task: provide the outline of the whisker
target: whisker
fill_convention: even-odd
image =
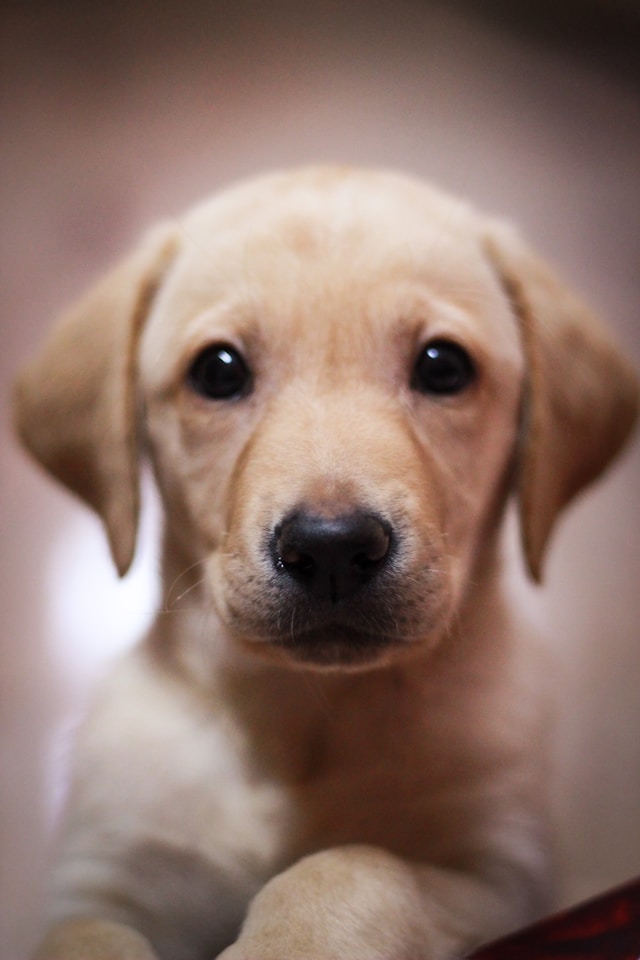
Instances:
[[[172,605],[174,606],[182,599],[192,591],[204,583],[206,578],[202,576],[202,578],[196,581],[188,587],[181,593],[172,601]]]
[[[185,577],[192,571],[198,567],[203,565],[205,561],[198,560],[186,568],[179,574],[175,578],[166,593],[164,601],[163,613],[167,613],[171,612],[172,608],[178,602],[193,589],[203,583],[205,578],[203,577],[180,593],[177,597],[172,598],[172,594],[181,580]]]

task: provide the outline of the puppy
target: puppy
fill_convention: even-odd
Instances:
[[[16,405],[19,432],[35,458],[101,516],[119,574],[125,575],[134,554],[139,505],[138,472],[142,455],[150,462],[165,510],[163,574],[167,604],[147,638],[118,664],[104,684],[78,741],[76,767],[52,885],[48,932],[38,955],[43,960],[213,960],[445,960],[524,922],[545,908],[550,886],[548,790],[550,747],[543,662],[503,597],[499,537],[508,499],[516,496],[527,571],[538,581],[549,536],[560,510],[610,463],[629,435],[638,405],[635,378],[598,324],[511,230],[426,185],[389,173],[337,168],[316,168],[274,175],[236,187],[155,231],[63,320],[18,382]]]

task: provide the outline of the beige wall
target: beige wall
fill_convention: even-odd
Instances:
[[[615,50],[586,56],[580,50],[458,13],[455,5],[409,2],[316,0],[313,13],[301,13],[304,3],[132,3],[3,5],[2,57],[6,67],[2,108],[1,322],[0,376],[4,395],[18,362],[36,344],[53,315],[129,244],[143,227],[230,180],[265,168],[326,159],[394,166],[425,175],[520,223],[535,242],[606,316],[640,367],[640,88],[629,73],[616,69]],[[55,812],[65,731],[106,660],[144,620],[154,596],[146,553],[130,584],[116,584],[95,521],[30,466],[11,441],[3,398],[1,459],[0,790],[0,957],[19,960],[34,931],[33,916],[46,854],[46,832]],[[522,599],[551,624],[566,672],[567,692],[558,731],[573,784],[565,796],[564,844],[572,858],[562,897],[569,901],[640,872],[639,655],[640,583],[639,446],[609,479],[571,511],[556,538],[545,593]]]

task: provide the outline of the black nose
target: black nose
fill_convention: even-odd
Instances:
[[[274,541],[274,560],[276,567],[302,585],[308,593],[319,599],[328,599],[335,603],[352,595],[387,563],[391,539],[391,529],[375,516],[357,511],[331,518],[301,511],[287,518],[276,531]]]

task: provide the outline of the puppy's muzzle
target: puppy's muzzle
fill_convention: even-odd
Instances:
[[[300,586],[310,599],[336,604],[351,597],[372,580],[386,567],[390,554],[391,532],[389,525],[374,515],[358,511],[353,511],[333,517],[327,517],[304,510],[300,510],[288,516],[276,529],[272,544],[272,558],[277,571]]]

